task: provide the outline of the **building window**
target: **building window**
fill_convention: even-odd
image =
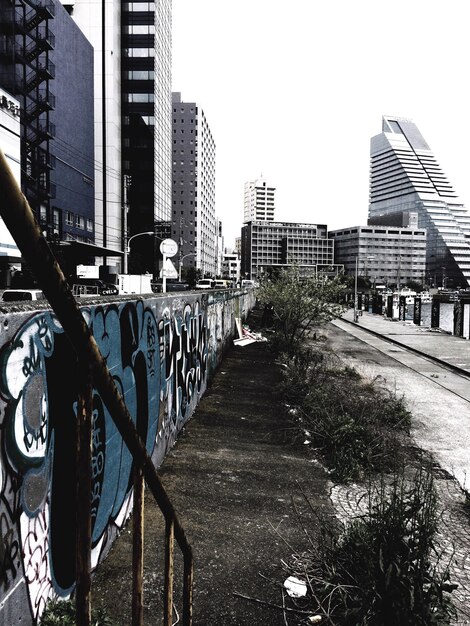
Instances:
[[[76,215],[76,227],[82,229],[84,228],[84,217],[80,215]]]
[[[74,224],[74,217],[72,212],[68,211],[66,211],[65,214],[65,224],[68,226],[73,226]]]

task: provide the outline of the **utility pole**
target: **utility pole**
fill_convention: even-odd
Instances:
[[[123,186],[123,253],[124,251],[123,260],[123,273],[128,275],[128,226],[127,219],[129,207],[128,204],[128,189],[131,184],[131,175],[124,175]]]

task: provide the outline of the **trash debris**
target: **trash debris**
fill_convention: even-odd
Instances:
[[[304,597],[307,592],[307,586],[305,582],[293,576],[289,576],[284,582],[284,587],[290,597],[297,598]]]
[[[309,616],[308,621],[312,624],[317,624],[321,622],[322,621],[322,617],[319,615],[311,615],[313,616]]]
[[[236,318],[236,327],[240,338],[234,339],[234,344],[243,346],[248,345],[254,342],[260,341],[264,342],[268,340],[262,336],[261,333],[252,332],[248,325],[245,324],[242,326],[240,318]]]

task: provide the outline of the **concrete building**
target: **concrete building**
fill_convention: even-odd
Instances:
[[[157,238],[143,237],[135,240],[130,258],[132,271],[136,273],[149,272],[155,274],[158,270],[154,263],[158,255],[160,239],[168,237],[171,217],[171,14],[171,2],[167,0],[156,2],[123,2],[121,15],[122,33],[121,49],[122,53],[121,71],[122,83],[122,157],[124,181],[127,186],[128,219],[124,229],[129,237],[142,232],[156,231]]]
[[[335,263],[343,265],[347,274],[355,275],[357,258],[357,270],[358,276],[369,279],[373,285],[382,284],[388,286],[394,285],[403,286],[409,281],[416,281],[424,285],[426,261],[426,229],[377,226],[352,226],[349,228],[331,231],[327,234],[334,243],[334,255]]]
[[[2,19],[0,25],[0,83],[19,100],[21,113],[21,186],[49,242],[55,247],[66,275],[77,262],[85,262],[91,250],[95,250],[93,96],[93,50],[91,44],[71,18],[61,3],[55,0],[43,6],[29,0],[13,5],[5,0],[0,0]],[[80,59],[78,66],[74,59]]]
[[[369,224],[396,225],[402,223],[402,214],[407,212],[418,213],[418,228],[427,230],[426,282],[433,286],[470,287],[470,216],[443,172],[430,148],[415,124],[410,120],[398,117],[384,116],[382,122],[382,133],[371,139],[371,152]]]
[[[95,72],[95,163],[96,197],[95,207],[97,242],[104,247],[120,250],[120,256],[109,255],[103,262],[106,267],[105,276],[123,269],[123,251],[130,236],[142,232],[155,232],[155,237],[140,237],[132,243],[130,260],[139,271],[158,272],[159,239],[168,237],[171,214],[171,0],[121,3],[116,0],[78,0],[68,5],[70,13],[93,44]]]
[[[120,48],[121,30],[120,26],[121,14],[121,3],[116,0],[107,0],[103,2],[96,0],[63,0],[74,20],[93,46],[94,82],[94,126],[95,228],[95,243],[104,248],[122,252],[123,246],[122,191],[123,187],[121,160],[121,78],[120,73],[121,59]],[[104,268],[102,274],[106,278],[111,274],[116,274],[120,267],[121,255],[110,255],[97,260],[97,264],[102,264]]]
[[[256,221],[250,221],[242,227],[241,244],[241,278],[259,279],[263,273],[272,268],[286,268],[295,264],[299,267],[301,272],[305,274],[314,274],[332,267],[334,263],[333,241],[327,238],[327,225],[321,225],[278,222]]]
[[[20,103],[7,92],[0,88],[0,147],[6,158],[7,162],[19,185],[21,177],[21,152]],[[20,269],[21,255],[9,231],[0,216],[0,286],[3,287],[9,286],[13,269]]]
[[[215,179],[216,147],[208,122],[202,109],[196,102],[183,102],[179,92],[174,92],[173,97],[173,137],[172,236],[179,244],[179,258],[175,259],[184,267],[198,269],[202,276],[210,275],[215,276],[217,272],[217,236],[215,206]]]
[[[273,221],[275,209],[275,188],[268,184],[262,177],[256,180],[246,182],[244,189],[244,222],[257,221]]]
[[[236,252],[232,252],[226,251],[223,256],[222,263],[222,278],[229,280],[234,284],[238,283],[240,280],[240,258]]]

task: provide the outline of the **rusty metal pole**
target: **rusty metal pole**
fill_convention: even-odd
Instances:
[[[193,593],[193,586],[194,568],[193,557],[191,547],[188,552],[183,552],[184,564],[183,597],[183,626],[192,626]]]
[[[114,421],[123,439],[134,459],[143,468],[145,479],[166,520],[173,519],[176,539],[183,553],[185,561],[185,603],[187,607],[186,614],[188,621],[185,626],[191,625],[192,588],[187,587],[192,583],[192,573],[193,559],[192,550],[172,504],[159,478],[155,468],[142,440],[138,434],[132,419],[83,316],[58,263],[48,245],[34,216],[11,171],[0,149],[0,213],[23,256],[34,273],[57,317],[77,354],[79,362],[89,362],[94,384]]]
[[[133,515],[133,576],[132,605],[132,626],[143,626],[143,574],[144,552],[144,479],[142,469],[134,465],[133,474],[134,472]]]
[[[164,593],[164,626],[171,626],[172,622],[173,604],[173,589],[174,567],[174,524],[172,520],[166,521],[165,538],[165,570]]]
[[[75,596],[77,626],[90,626],[91,620],[91,492],[92,440],[92,382],[90,369],[87,363],[79,363],[79,375],[80,379],[78,403],[76,436],[77,448],[76,454],[77,458],[77,513],[76,520],[77,524],[76,535],[76,598]]]

